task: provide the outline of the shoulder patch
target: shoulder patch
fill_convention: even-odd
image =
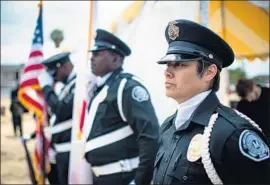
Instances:
[[[241,134],[239,140],[239,147],[242,154],[252,160],[258,162],[262,161],[269,158],[269,148],[256,132],[249,130],[244,130]]]
[[[148,93],[143,87],[139,86],[135,86],[132,90],[132,98],[137,101],[140,102],[146,101],[149,100],[149,95]]]

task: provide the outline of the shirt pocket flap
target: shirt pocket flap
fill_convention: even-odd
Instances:
[[[166,151],[158,151],[158,153],[157,153],[155,161],[154,166],[155,167],[158,165],[162,158],[165,152]]]
[[[181,181],[185,178],[188,170],[188,167],[186,166],[177,166],[177,168],[173,171],[168,173],[168,175],[177,179]]]

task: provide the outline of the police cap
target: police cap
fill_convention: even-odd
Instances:
[[[209,29],[197,23],[187,20],[179,19],[181,20],[177,20],[169,22],[166,28],[165,32],[165,36],[167,41],[169,45],[166,56],[161,59],[158,63],[160,64],[164,64],[170,61],[182,62],[185,61],[193,61],[200,60],[204,59],[211,63],[216,64],[220,70],[232,64],[234,60],[234,53],[230,46],[220,37],[215,33]]]
[[[42,62],[42,64],[46,66],[49,69],[54,69],[61,66],[63,64],[70,60],[69,58],[70,52],[62,52],[60,53],[59,53],[50,57]]]
[[[96,34],[94,47],[90,50],[91,52],[95,51],[106,50],[112,50],[124,57],[127,56],[131,55],[131,51],[129,47],[121,40],[113,34],[105,30],[101,29],[97,29]]]

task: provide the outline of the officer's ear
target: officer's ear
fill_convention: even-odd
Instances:
[[[117,69],[119,66],[120,65],[122,64],[121,60],[122,62],[122,57],[118,54],[114,54],[113,56],[112,63],[112,67],[115,69]]]
[[[204,69],[203,75],[203,79],[207,82],[209,82],[213,80],[216,75],[218,71],[218,69],[216,65],[214,64],[212,64],[210,65]]]

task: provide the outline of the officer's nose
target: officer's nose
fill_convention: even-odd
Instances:
[[[90,59],[91,64],[94,60],[94,56],[92,55]]]
[[[93,65],[95,60],[95,56],[93,56],[90,58],[90,62],[92,66]]]
[[[165,77],[170,79],[173,78],[174,75],[170,68],[172,67],[168,66],[165,70],[164,73]]]

